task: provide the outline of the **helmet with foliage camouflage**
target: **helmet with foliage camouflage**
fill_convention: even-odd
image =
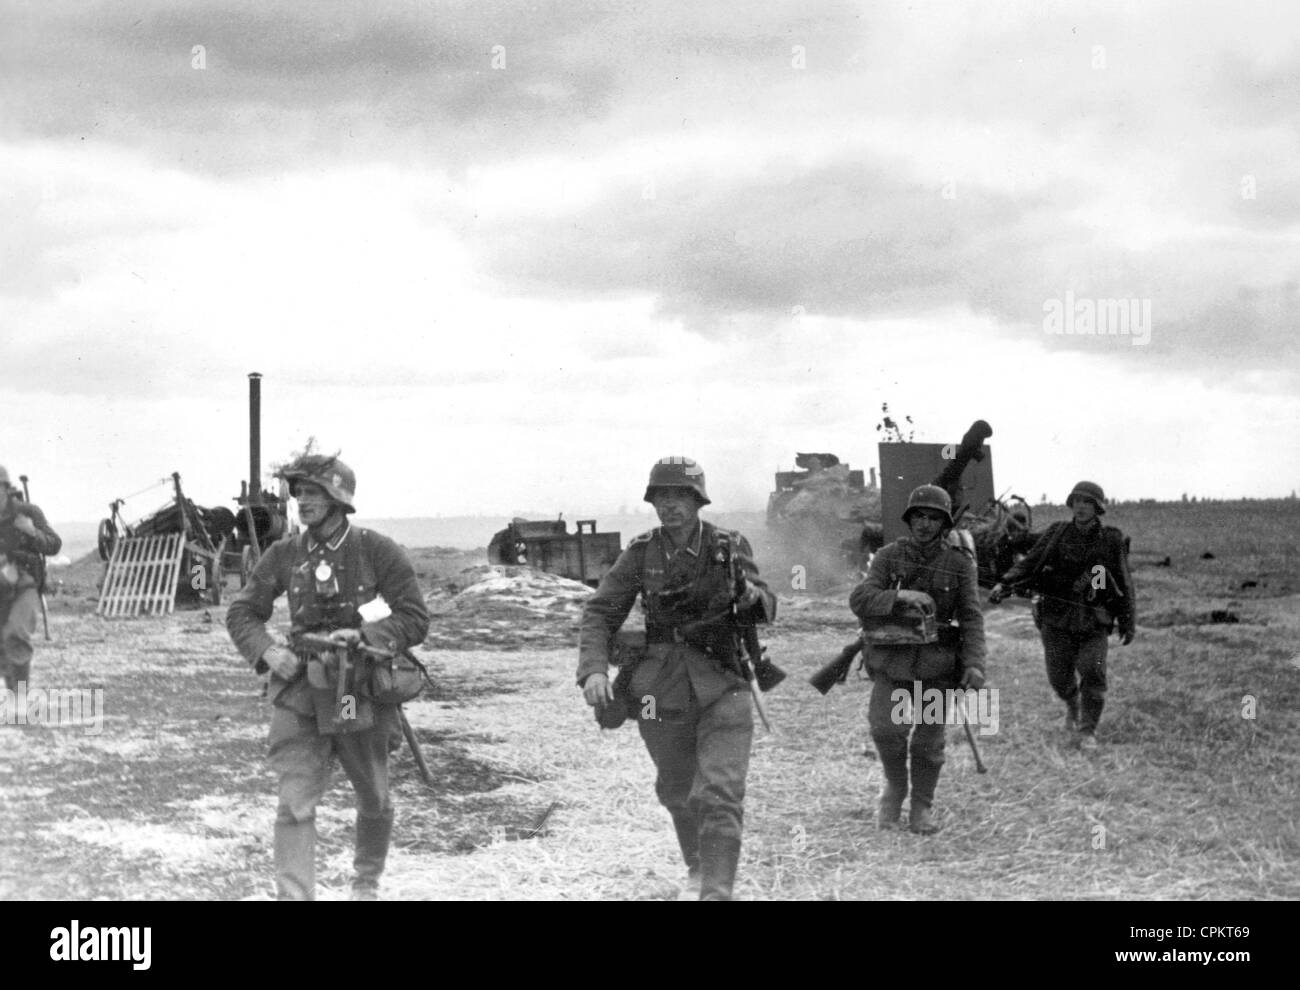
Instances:
[[[318,485],[347,512],[355,512],[354,499],[356,484],[354,471],[335,456],[309,454],[301,456],[279,470],[277,474],[289,483],[291,494],[296,494],[296,485],[302,481]]]
[[[655,489],[676,487],[692,489],[696,495],[701,505],[711,504],[705,486],[705,476],[702,468],[692,458],[680,456],[662,457],[652,468],[643,501],[652,502]]]
[[[935,485],[920,485],[911,492],[906,509],[902,515],[903,523],[908,523],[911,515],[914,510],[925,508],[943,512],[948,526],[953,526],[953,521],[951,507],[951,498],[945,490]]]

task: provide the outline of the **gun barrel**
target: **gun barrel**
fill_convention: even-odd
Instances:
[[[337,650],[346,648],[344,644],[334,640],[325,635],[313,633],[296,633],[292,638],[296,646],[320,650]],[[377,659],[391,659],[391,653],[364,643],[358,643],[355,648],[358,652]]]

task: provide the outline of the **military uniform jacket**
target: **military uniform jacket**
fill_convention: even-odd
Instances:
[[[870,669],[897,680],[955,679],[968,667],[984,671],[986,652],[983,618],[979,603],[975,560],[965,551],[952,545],[942,536],[924,545],[907,536],[885,546],[873,558],[866,578],[850,593],[850,609],[862,620],[887,617],[894,613],[898,587],[929,593],[934,602],[941,639],[933,644],[891,645],[867,644],[865,661]],[[957,634],[944,634],[955,618]]]
[[[420,644],[428,633],[429,616],[413,569],[403,550],[392,540],[372,531],[346,524],[328,543],[318,543],[308,532],[278,540],[264,552],[246,586],[229,607],[226,620],[229,633],[237,648],[259,674],[268,670],[260,658],[276,642],[266,628],[276,599],[287,591],[291,632],[327,632],[341,628],[358,628],[365,643],[392,653]],[[309,684],[302,673],[290,684],[272,673],[269,695],[276,704],[305,715],[313,713]],[[379,621],[363,623],[356,609],[382,595],[392,614]],[[324,562],[338,586],[337,594],[325,599],[317,595],[316,570]]]
[[[37,587],[38,576],[41,572],[41,556],[49,556],[59,553],[62,545],[61,539],[49,525],[41,509],[35,505],[11,499],[8,508],[0,517],[0,555],[16,566],[19,572],[16,584],[8,587],[0,586],[0,592],[9,591],[17,592]],[[36,536],[30,536],[18,530],[14,524],[20,516],[26,516],[33,524],[36,530]]]
[[[776,615],[776,598],[759,577],[749,543],[743,536],[702,521],[689,545],[676,550],[661,527],[638,536],[627,545],[585,606],[581,624],[577,680],[580,685],[593,673],[608,673],[611,639],[623,624],[639,595],[646,615],[647,656],[633,672],[630,688],[634,698],[653,697],[660,712],[687,711],[693,694],[699,705],[709,706],[727,692],[746,685],[738,670],[735,629],[728,612],[732,594],[725,554],[734,554],[735,571],[760,589],[761,598],[744,620],[769,623]]]
[[[1128,563],[1127,541],[1120,529],[1096,523],[1082,529],[1069,520],[1052,524],[1040,537],[1026,556],[1003,576],[1002,583],[1010,586],[1027,582],[1043,595],[1040,605],[1043,625],[1079,632],[1110,631],[1117,619],[1121,631],[1133,631],[1136,621],[1136,608],[1133,584]],[[1096,565],[1105,566],[1106,573],[1100,595],[1091,604],[1085,597],[1093,588]]]

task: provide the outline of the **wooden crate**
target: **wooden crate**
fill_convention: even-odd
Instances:
[[[183,532],[122,538],[117,541],[106,572],[96,613],[109,618],[170,614],[173,609],[185,540]]]

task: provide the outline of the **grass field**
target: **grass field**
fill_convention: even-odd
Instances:
[[[935,808],[943,831],[930,838],[875,831],[870,815],[880,781],[878,763],[864,755],[866,683],[851,683],[822,698],[805,679],[853,635],[846,587],[821,596],[782,588],[786,570],[765,565],[782,598],[782,616],[765,639],[791,677],[767,698],[777,732],[758,733],[752,762],[739,893],[745,899],[969,898],[1172,899],[1300,897],[1300,841],[1295,812],[1300,793],[1300,502],[1122,507],[1106,517],[1131,535],[1139,606],[1138,639],[1125,649],[1112,639],[1110,697],[1093,756],[1069,747],[1060,730],[1062,707],[1045,683],[1039,642],[1022,600],[987,609],[991,685],[1000,691],[999,732],[980,739],[989,774],[978,775],[959,729],[952,729]],[[100,735],[73,727],[0,726],[0,898],[222,899],[269,896],[275,783],[263,760],[267,714],[258,683],[228,643],[221,608],[159,620],[109,623],[89,615],[83,588],[54,601],[51,644],[40,646],[34,667],[35,687],[103,687],[106,716]],[[398,819],[384,893],[400,898],[649,899],[672,897],[681,877],[668,818],[652,797],[652,769],[634,728],[599,731],[572,682],[573,649],[490,651],[467,648],[432,652],[439,690],[407,707],[438,781],[432,790],[420,783],[406,750],[394,762]],[[350,874],[351,792],[341,773],[319,816],[321,896],[339,896]],[[438,568],[426,559],[417,567],[432,581]],[[1236,622],[1209,621],[1213,612],[1234,614]]]

